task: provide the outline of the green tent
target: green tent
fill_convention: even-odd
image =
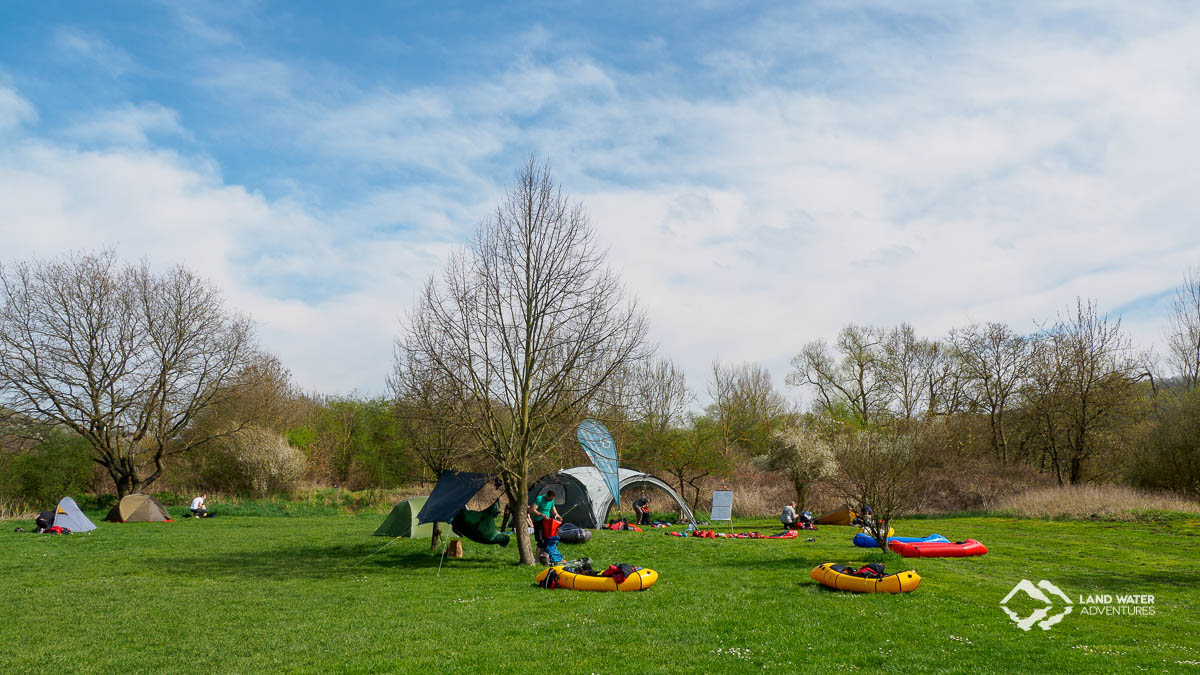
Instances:
[[[415,538],[431,538],[433,523],[418,524],[418,514],[428,498],[423,496],[404,500],[396,504],[388,516],[372,535],[381,536]],[[438,523],[442,535],[451,536],[451,529],[448,523]]]

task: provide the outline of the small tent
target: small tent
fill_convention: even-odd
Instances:
[[[51,526],[57,526],[65,528],[74,533],[87,532],[96,529],[95,525],[85,516],[71,497],[64,497],[55,508]]]
[[[549,490],[554,489],[556,507],[564,522],[573,523],[583,528],[598,529],[605,524],[609,510],[613,507],[614,501],[603,474],[594,466],[583,466],[563,470],[540,478],[532,486],[529,493],[530,501]],[[636,487],[655,487],[662,491],[674,501],[684,519],[694,522],[694,518],[687,505],[669,485],[655,476],[621,467],[618,474],[620,490]]]
[[[428,539],[432,537],[433,523],[419,524],[417,516],[429,497],[422,496],[404,500],[396,504],[381,525],[374,531],[373,536],[381,536]],[[438,524],[440,530],[444,533],[451,531],[448,523],[443,522]]]
[[[849,525],[853,524],[856,514],[847,507],[843,507],[822,515],[815,520],[816,524],[831,525]]]
[[[145,494],[135,493],[126,496],[119,501],[105,517],[105,521],[118,522],[173,522],[165,507],[155,498]]]

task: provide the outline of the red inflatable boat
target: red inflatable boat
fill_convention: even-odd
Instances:
[[[889,542],[889,548],[894,552],[906,557],[964,557],[985,555],[988,551],[984,545],[976,540],[970,539],[960,542],[904,542],[893,540]]]

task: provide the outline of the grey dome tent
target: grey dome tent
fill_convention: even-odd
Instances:
[[[74,533],[88,532],[97,528],[81,511],[73,498],[64,496],[53,511],[43,511],[38,518],[38,527],[45,527],[59,526],[67,529]]]
[[[417,516],[429,497],[421,496],[403,500],[396,504],[387,517],[374,532],[372,536],[381,536],[428,539],[432,536],[433,523],[419,524]],[[450,532],[450,526],[446,521],[438,524],[442,532]]]
[[[603,525],[613,504],[613,499],[601,472],[593,466],[582,466],[562,470],[538,479],[531,488],[529,494],[530,501],[551,489],[555,490],[556,507],[564,522],[573,523],[585,528],[596,529]],[[676,504],[685,520],[694,521],[694,517],[687,505],[669,485],[655,476],[625,468],[619,468],[619,486],[621,490],[641,486],[655,487],[667,494]]]

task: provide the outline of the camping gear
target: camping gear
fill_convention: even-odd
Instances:
[[[939,534],[932,534],[922,538],[908,537],[888,537],[889,546],[892,541],[907,543],[918,543],[937,542],[948,543],[950,540]],[[878,548],[878,544],[874,538],[863,532],[854,535],[853,542],[855,546],[866,548]]]
[[[563,523],[557,532],[561,543],[584,543],[590,540],[592,536],[591,531],[582,528],[572,523]]]
[[[50,523],[50,527],[57,526],[67,529],[74,533],[87,532],[96,529],[95,525],[83,514],[73,498],[68,496],[61,499],[53,512],[53,517]]]
[[[495,478],[487,474],[444,470],[439,476],[438,481],[431,494],[418,512],[418,523],[451,522],[458,513],[476,493]]]
[[[500,513],[499,498],[487,509],[479,511],[461,508],[451,521],[451,527],[454,533],[478,543],[497,545],[505,548],[511,539],[508,534],[501,533],[497,530],[495,519]]]
[[[652,586],[658,579],[658,573],[652,569],[631,567],[629,572],[619,583],[616,576],[592,575],[567,571],[567,567],[560,564],[537,573],[536,580],[540,586],[552,572],[556,577],[556,583],[553,587],[584,591],[633,591],[644,590]]]
[[[670,532],[664,533],[670,536],[716,539],[794,539],[798,537],[799,532],[796,530],[790,530],[771,535],[763,535],[757,532],[747,532],[731,533],[717,532],[713,530],[691,530],[693,531],[675,532]]]
[[[847,507],[844,507],[827,513],[817,518],[815,522],[820,525],[852,525],[857,515]]]
[[[837,590],[867,593],[892,593],[911,592],[920,585],[920,576],[913,570],[887,575],[883,574],[883,566],[879,563],[856,569],[849,566],[832,563],[825,563],[814,568],[810,573],[811,578],[828,587]]]
[[[611,521],[601,528],[616,531],[626,531],[643,532],[642,528],[636,525],[630,524],[624,519]]]
[[[889,547],[893,552],[898,553],[904,557],[960,557],[981,556],[987,554],[988,550],[982,543],[972,539],[958,542],[933,542],[923,543],[889,542]]]
[[[547,555],[548,564],[555,564],[563,562],[563,557],[557,546],[560,538],[556,536],[546,538],[546,545],[544,550]]]
[[[591,419],[583,421],[578,427],[576,437],[588,457],[602,475],[611,497],[615,504],[620,508],[620,481],[618,463],[618,452],[613,439],[608,430],[600,423]]]
[[[894,532],[894,528],[888,528],[887,536],[889,539],[893,538]],[[865,535],[869,537],[870,535],[865,528],[859,530],[859,534]]]
[[[555,491],[555,504],[564,521],[589,529],[600,529],[608,519],[608,515],[615,503],[602,472],[593,466],[582,466],[563,470],[542,477],[533,483],[529,492],[529,502],[551,490]],[[651,487],[661,490],[676,504],[684,521],[695,521],[687,505],[669,485],[655,476],[620,467],[618,473],[620,490]]]
[[[112,522],[173,522],[165,507],[156,498],[140,493],[133,493],[124,497],[109,511],[104,520]]]
[[[395,505],[387,517],[374,532],[372,536],[381,536],[428,539],[432,537],[433,523],[419,524],[417,518],[418,513],[429,497],[423,496],[403,500]],[[437,523],[442,532],[450,532],[450,526],[448,522]]]

